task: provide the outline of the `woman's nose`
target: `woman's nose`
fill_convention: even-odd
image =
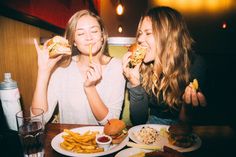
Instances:
[[[88,32],[86,34],[86,40],[92,40],[92,34]]]
[[[145,36],[143,35],[139,35],[137,39],[138,43],[143,43],[145,40]]]

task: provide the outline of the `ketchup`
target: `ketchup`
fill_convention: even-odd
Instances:
[[[104,142],[104,143],[109,141],[109,138],[105,136],[102,136],[97,139],[99,142]]]

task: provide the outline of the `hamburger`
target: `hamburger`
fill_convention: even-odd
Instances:
[[[190,147],[194,144],[195,140],[195,139],[192,132],[192,127],[189,125],[185,123],[179,123],[177,124],[171,125],[168,130],[169,134],[169,135],[168,139],[170,144],[180,147],[186,148]]]
[[[126,125],[122,120],[116,119],[110,119],[106,125],[105,123],[104,130],[103,129],[104,133],[105,134],[111,137],[112,139],[112,143],[114,144],[118,144],[122,142],[127,136],[128,135],[126,129]]]
[[[135,66],[143,61],[144,57],[145,57],[146,51],[147,48],[145,47],[143,47],[137,43],[135,43],[131,45],[128,50],[128,51],[133,53],[132,54],[130,57],[131,60],[130,61],[131,66]]]
[[[61,66],[65,66],[69,65],[69,64],[71,60],[71,53],[72,55],[71,46],[69,44],[68,40],[60,36],[54,36],[53,38],[49,39],[49,40],[46,45],[49,52],[49,57],[51,58],[55,58],[61,55],[63,55],[62,59],[57,63]]]
[[[163,151],[161,151],[159,150],[145,153],[145,157],[184,157],[182,153],[176,150],[166,146],[163,146]]]

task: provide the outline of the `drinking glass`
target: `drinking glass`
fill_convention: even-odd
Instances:
[[[16,119],[17,123],[18,133],[20,139],[24,154],[24,157],[43,157],[44,155],[44,127],[43,110],[38,108],[31,108],[30,111],[20,111],[16,113]]]

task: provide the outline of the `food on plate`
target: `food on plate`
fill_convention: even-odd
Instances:
[[[159,135],[163,137],[168,138],[169,136],[167,129],[168,128],[160,128],[159,133]]]
[[[165,146],[164,145],[162,150],[156,150],[149,152],[150,151],[146,152],[145,152],[141,150],[140,151],[140,152],[134,154],[127,157],[184,157],[182,153],[169,147]]]
[[[114,144],[118,144],[122,142],[127,136],[128,134],[127,135],[126,125],[122,120],[116,119],[110,119],[104,126],[104,131],[103,129],[105,135],[111,136],[112,140],[113,145]]]
[[[128,51],[132,52],[132,55],[130,57],[130,62],[132,66],[136,66],[137,64],[141,63],[144,58],[146,53],[146,49],[148,48],[144,47],[143,47],[137,43],[132,44],[129,48]]]
[[[106,143],[110,141],[110,140],[109,136],[105,135],[103,136],[101,136],[97,138],[97,141],[101,143]]]
[[[139,141],[142,143],[147,144],[154,144],[158,143],[159,134],[157,130],[149,126],[146,126],[142,127],[139,131],[135,132],[134,131],[134,135],[137,139]]]
[[[145,157],[185,157],[181,154],[183,153],[178,152],[178,151],[166,146],[164,146],[163,149],[163,151],[157,151],[149,152],[145,154]]]
[[[58,57],[59,55],[63,55],[62,59],[59,61],[59,65],[64,67],[68,65],[70,63],[71,59],[71,53],[72,55],[71,46],[69,44],[68,40],[60,36],[54,36],[53,38],[49,39],[49,40],[46,45],[48,49],[49,53],[49,57],[52,58]]]
[[[64,139],[63,142],[60,143],[60,147],[68,151],[79,153],[95,153],[102,152],[105,150],[102,148],[98,147],[98,146],[95,140],[96,139],[96,135],[100,133],[97,131],[88,131],[82,134],[74,132],[70,130],[66,129],[64,129],[64,131],[66,134],[61,137]]]
[[[191,87],[196,91],[197,91],[199,87],[198,80],[196,79],[194,79],[193,82],[190,82],[190,87]]]
[[[145,157],[145,152],[141,151],[141,152],[128,156],[130,157]]]
[[[96,137],[96,142],[98,145],[98,147],[103,148],[104,148],[104,151],[107,151],[110,147],[112,139],[110,136],[102,134],[98,135]]]
[[[129,142],[128,141],[127,146],[132,147],[143,149],[152,150],[161,150],[161,147],[157,145],[153,145],[139,144],[133,142]]]
[[[186,123],[176,123],[178,124],[170,125],[170,126],[168,130],[169,134],[169,138],[168,139],[170,144],[180,147],[186,148],[190,147],[194,144],[195,140],[195,138],[192,132],[192,127]]]

